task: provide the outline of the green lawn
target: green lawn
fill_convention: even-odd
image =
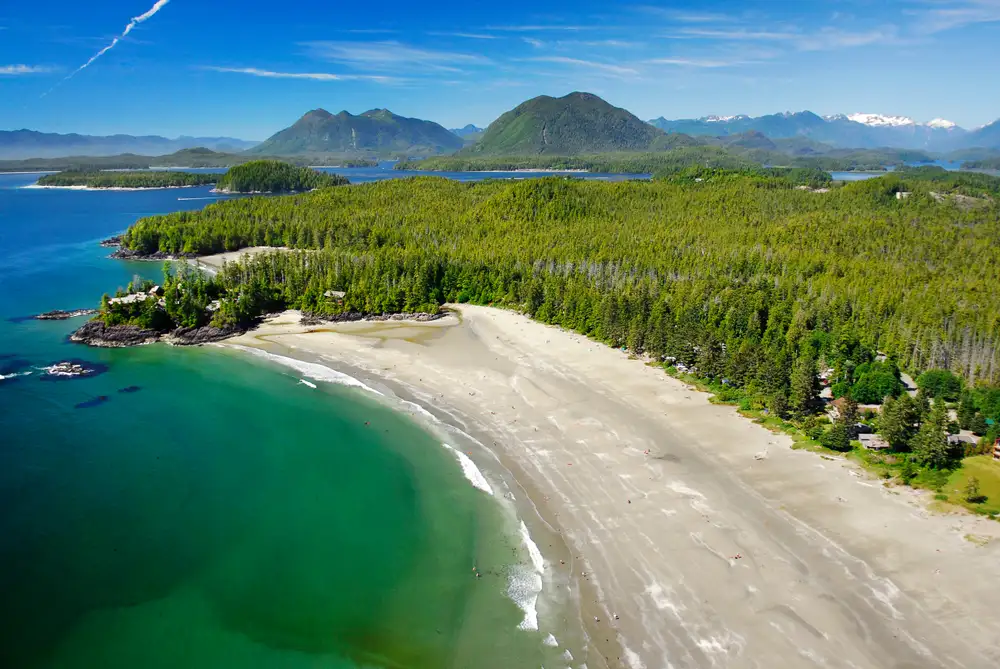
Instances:
[[[978,512],[990,514],[1000,514],[1000,461],[994,460],[989,454],[967,458],[963,462],[962,467],[952,472],[942,492],[948,495],[950,502],[961,505]],[[987,500],[980,504],[970,504],[965,501],[965,488],[972,475],[978,479],[981,494],[987,496]]]

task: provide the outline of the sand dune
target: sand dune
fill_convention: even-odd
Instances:
[[[524,494],[518,502],[533,534],[558,537],[565,545],[539,540],[547,559],[547,589],[570,583],[590,640],[584,657],[574,654],[591,669],[603,666],[654,669],[692,667],[851,667],[859,669],[934,667],[987,668],[1000,663],[1000,539],[979,547],[964,536],[998,537],[1000,525],[973,516],[931,516],[912,492],[869,480],[846,461],[790,450],[790,440],[766,431],[657,370],[605,346],[509,312],[462,305],[460,317],[432,323],[349,323],[306,334],[291,312],[232,342],[324,363],[373,383],[383,383],[475,436],[495,454],[474,451],[471,456],[488,475],[514,478]]]

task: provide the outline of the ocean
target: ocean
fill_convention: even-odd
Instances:
[[[495,486],[462,453],[460,445],[362,389],[310,370],[223,347],[178,348],[163,345],[111,350],[84,348],[66,340],[83,319],[44,322],[24,318],[44,311],[91,307],[136,275],[157,279],[158,264],[112,261],[97,241],[123,230],[140,216],[199,208],[216,200],[207,187],[129,192],[88,192],[26,188],[38,175],[0,175],[0,509],[0,666],[13,669],[45,667],[123,669],[250,667],[488,669],[559,666],[561,652],[548,636],[561,630],[534,610],[541,556]],[[40,367],[64,360],[83,360],[98,372],[83,378],[48,381]]]

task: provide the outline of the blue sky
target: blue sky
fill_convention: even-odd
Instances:
[[[263,139],[315,107],[359,113],[375,106],[455,127],[471,123],[482,125],[529,97],[591,91],[643,118],[811,110],[821,114],[867,112],[906,115],[923,122],[939,116],[971,128],[1000,118],[1000,0],[764,0],[757,2],[506,0],[502,2],[358,2],[227,0],[104,0],[100,2],[8,0],[0,5],[0,129],[30,128],[54,132],[215,135]]]

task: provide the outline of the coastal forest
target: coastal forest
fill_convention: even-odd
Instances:
[[[80,186],[94,188],[166,188],[196,186],[214,184],[219,178],[218,174],[191,173],[171,171],[129,171],[125,172],[105,171],[69,171],[43,176],[37,182],[39,186],[58,187],[69,187]]]
[[[559,178],[465,183],[430,176],[393,180],[277,198],[251,198],[221,202],[201,210],[140,219],[123,235],[123,246],[136,252],[203,255],[255,246],[288,247],[228,264],[199,289],[198,305],[218,298],[214,314],[186,315],[187,322],[247,327],[264,313],[295,307],[315,317],[437,311],[442,304],[465,302],[515,308],[542,322],[560,325],[697,376],[717,389],[721,397],[783,416],[811,417],[819,408],[820,371],[836,396],[849,400],[845,418],[826,428],[810,417],[803,427],[828,448],[849,450],[862,404],[899,396],[884,412],[895,449],[925,453],[914,462],[936,470],[967,454],[946,442],[948,419],[926,401],[936,393],[965,400],[962,422],[996,438],[1000,411],[1000,304],[994,293],[1000,277],[1000,210],[995,199],[1000,178],[923,169],[827,188],[801,185],[802,174],[701,168],[685,170],[653,181],[602,182]],[[901,370],[951,375],[911,400],[900,380]],[[114,322],[130,322],[118,312]]]
[[[216,188],[223,192],[256,193],[286,193],[303,192],[326,187],[344,185],[350,182],[344,177],[339,175],[319,172],[308,167],[298,167],[278,160],[256,160],[232,167],[223,175],[217,178]]]

